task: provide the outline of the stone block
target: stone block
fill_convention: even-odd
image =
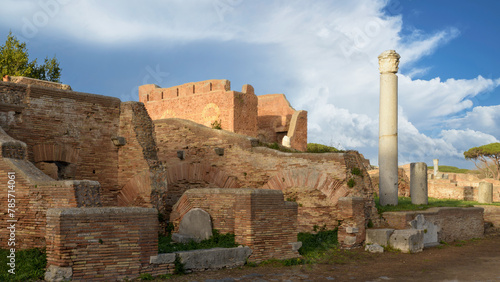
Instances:
[[[172,233],[172,237],[171,238],[173,242],[180,243],[188,243],[191,241],[200,242],[201,240],[191,235],[182,234],[176,233]]]
[[[175,253],[161,253],[163,254],[159,254],[156,256],[151,256],[150,259],[150,264],[165,264],[174,263],[176,257]]]
[[[377,244],[381,246],[388,246],[389,244],[390,237],[394,231],[394,229],[367,229],[366,232],[366,244]]]
[[[72,267],[61,267],[53,265],[50,265],[47,269],[45,275],[45,281],[55,282],[64,281],[70,281],[71,279],[73,274]]]
[[[289,243],[292,247],[293,252],[294,251],[298,251],[302,246],[302,242],[301,241]]]
[[[423,237],[424,233],[423,230],[415,229],[406,229],[404,230],[395,230],[390,237],[390,246],[396,249],[400,250],[405,253],[412,253],[421,252],[424,246],[423,241]]]
[[[384,248],[381,246],[377,244],[372,244],[370,245],[366,245],[365,247],[365,251],[367,251],[371,253],[382,253],[384,252]]]
[[[180,222],[179,229],[178,233],[182,235],[186,235],[194,237],[195,241],[199,242],[203,240],[208,239],[212,236],[212,222],[209,214],[205,211],[199,208],[194,208],[185,214]]]
[[[439,226],[432,223],[433,222],[426,221],[423,214],[418,214],[413,221],[410,222],[410,226],[414,229],[422,230],[423,232],[423,239],[424,247],[430,247],[439,245],[438,234],[440,230]]]
[[[359,232],[359,228],[355,227],[346,227],[346,233],[350,234],[357,233]]]
[[[239,247],[235,248],[218,248],[210,249],[179,252],[175,253],[179,256],[181,264],[183,262],[185,270],[199,271],[211,269],[231,268],[234,267],[243,266],[250,255],[251,255],[252,251],[249,247]]]

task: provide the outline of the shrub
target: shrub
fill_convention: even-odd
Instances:
[[[307,152],[312,153],[318,153],[335,152],[340,152],[339,150],[333,147],[315,143],[308,143],[307,146]]]
[[[221,124],[221,120],[216,120],[212,122],[211,125],[212,129],[222,130],[220,129],[222,129]]]
[[[356,184],[354,179],[352,178],[350,178],[347,183],[348,187],[352,188],[352,187],[356,186],[354,185]]]

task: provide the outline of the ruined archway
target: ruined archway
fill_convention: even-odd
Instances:
[[[293,201],[298,203],[298,227],[300,232],[310,232],[315,226],[322,227],[326,225],[327,228],[332,229],[338,225],[337,219],[338,215],[337,203],[340,197],[344,197],[350,194],[350,188],[348,188],[344,179],[337,179],[325,173],[318,172],[317,170],[305,168],[296,168],[298,169],[282,170],[272,177],[269,180],[262,188],[267,189],[282,190],[286,200]]]
[[[159,202],[159,212],[163,214],[166,219],[168,219],[173,206],[186,190],[194,188],[239,188],[236,178],[216,167],[205,163],[182,163],[166,168],[165,179],[167,183],[167,191],[161,195],[152,195],[150,171],[146,170],[137,174],[128,181],[122,188],[118,196],[118,206],[135,206],[150,207],[152,202]],[[151,199],[155,197],[162,197],[159,199]]]
[[[33,158],[36,166],[46,174],[56,180],[75,180],[76,168],[78,161],[79,151],[72,146],[67,144],[39,144],[34,146],[33,147]]]

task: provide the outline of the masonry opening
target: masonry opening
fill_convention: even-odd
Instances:
[[[177,87],[176,92],[177,97],[179,97],[179,89]]]
[[[193,85],[193,92],[192,92],[194,95],[195,91],[195,85]]]
[[[149,101],[149,93],[147,96],[147,101]]]
[[[162,101],[164,98],[164,94],[165,93],[161,92],[161,97]]]
[[[62,161],[46,161],[44,162],[39,162],[35,165],[46,174],[52,178],[56,180],[74,180],[76,172],[76,164],[74,164]]]
[[[210,91],[212,91],[212,83],[210,83]]]

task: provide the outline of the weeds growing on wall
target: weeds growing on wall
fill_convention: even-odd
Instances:
[[[171,238],[171,233],[166,236],[160,235],[158,245],[158,253],[170,253],[179,251],[183,251],[201,249],[207,249],[219,247],[222,248],[231,248],[239,246],[235,242],[235,235],[230,233],[226,234],[220,234],[218,230],[213,229],[213,235],[211,238],[204,240],[199,243],[193,241],[184,244],[180,243],[174,243]]]
[[[221,124],[221,120],[219,119],[220,120],[216,120],[211,123],[211,128],[214,129],[220,130],[222,129]]]
[[[310,153],[318,153],[337,152],[342,152],[334,147],[324,145],[315,143],[308,143],[307,146],[307,152]]]
[[[23,281],[40,280],[44,278],[46,263],[47,265],[46,254],[45,249],[35,249],[19,250],[15,252],[16,258],[16,268],[15,275],[9,273],[7,270],[11,268],[7,265],[9,259],[6,257],[10,254],[9,250],[0,249],[0,281]]]

